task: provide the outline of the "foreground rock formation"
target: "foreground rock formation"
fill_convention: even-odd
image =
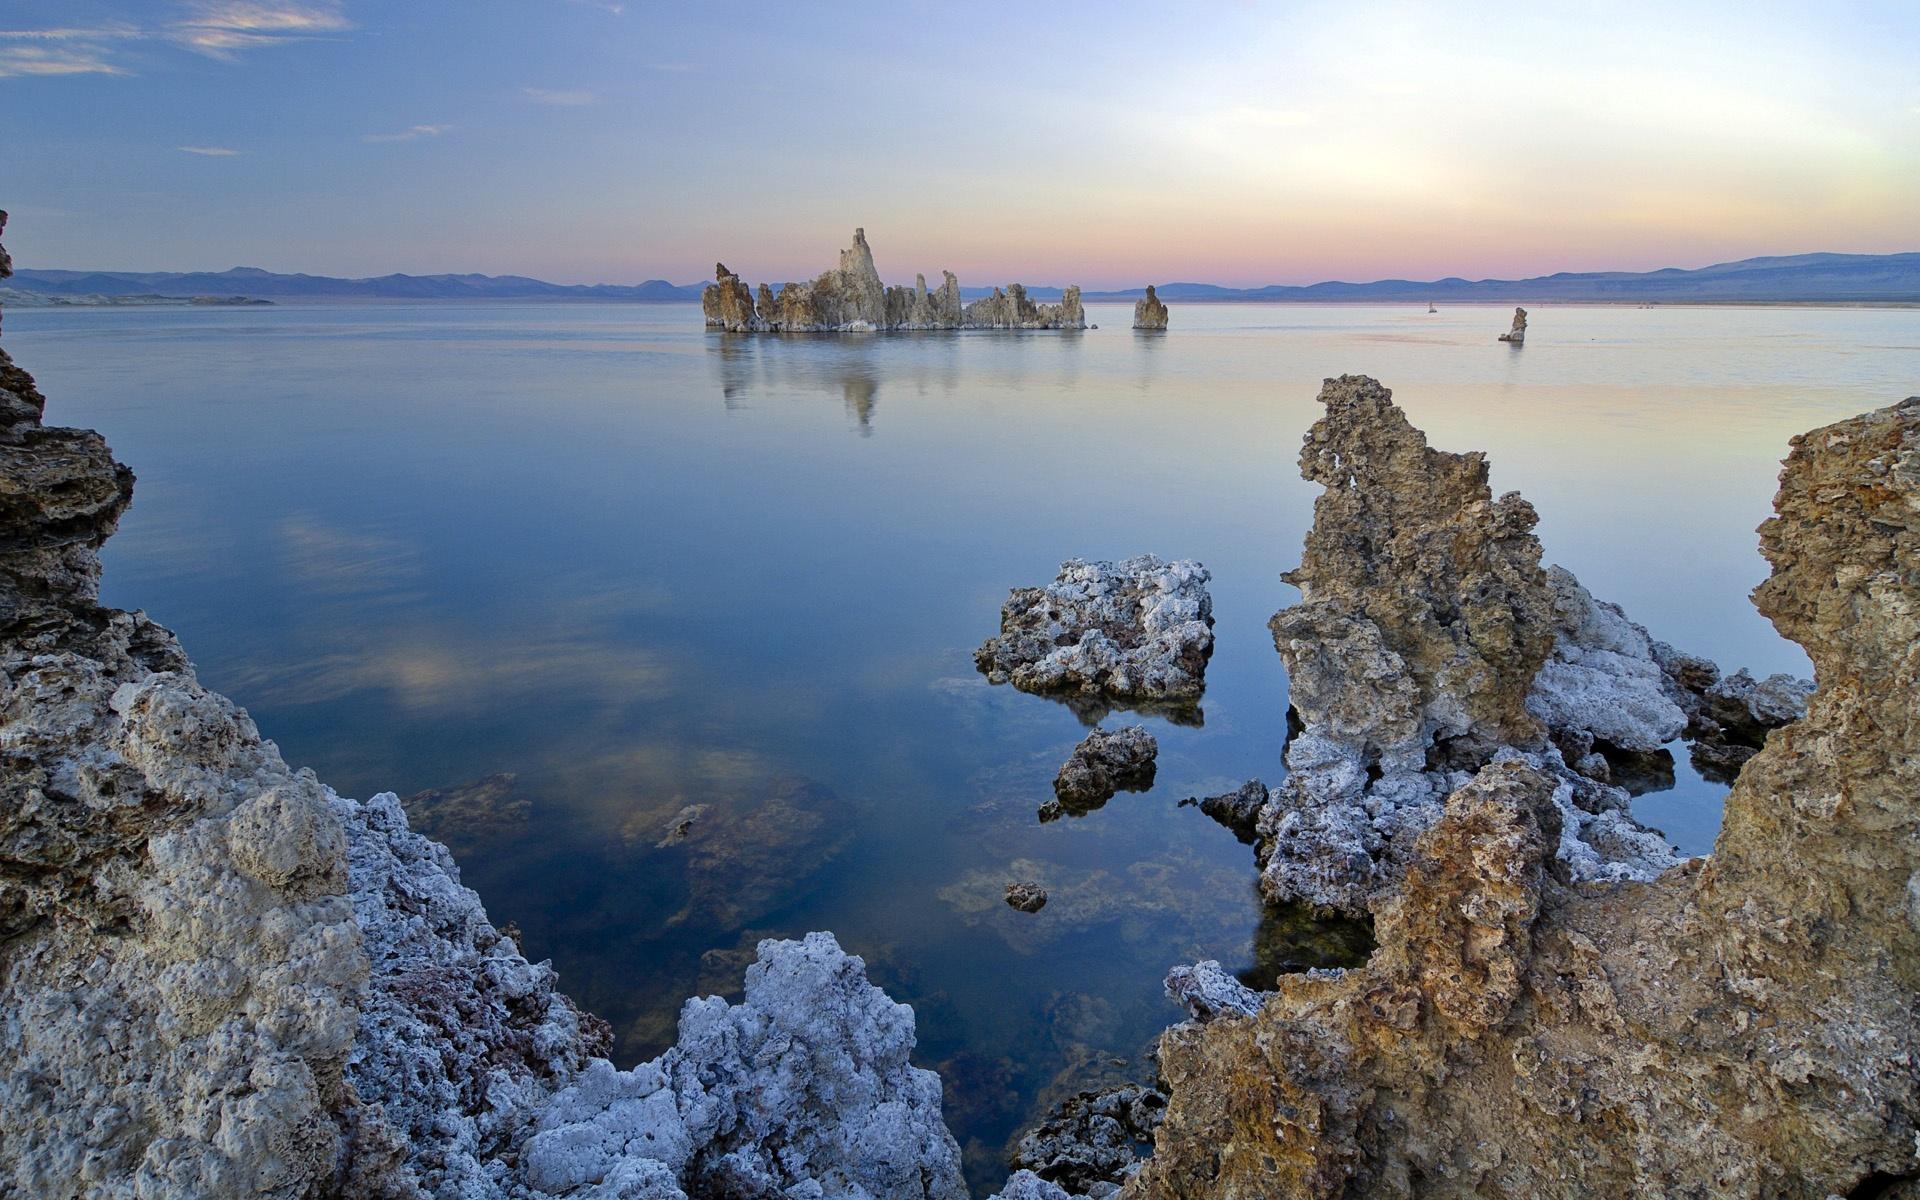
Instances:
[[[1168,329],[1168,308],[1157,296],[1154,285],[1148,284],[1144,297],[1136,302],[1134,309],[1132,328],[1139,330],[1162,331]]]
[[[1118,562],[1067,560],[1051,585],[1013,589],[1002,611],[1000,632],[975,651],[975,665],[993,684],[1010,682],[1019,690],[1066,699],[1091,724],[1112,707],[1194,710],[1203,694],[1205,670],[1213,649],[1213,620],[1207,568],[1191,560],[1166,562],[1153,555],[1141,555]]]
[[[1761,545],[1774,573],[1754,594],[1761,611],[1811,655],[1818,684],[1804,719],[1774,732],[1734,782],[1713,857],[1672,867],[1649,882],[1580,882],[1555,850],[1566,837],[1557,776],[1513,757],[1486,765],[1447,798],[1442,816],[1419,835],[1402,884],[1377,910],[1378,949],[1365,967],[1285,976],[1255,1013],[1178,1026],[1161,1041],[1161,1064],[1172,1095],[1153,1157],[1127,1190],[1128,1196],[1803,1197],[1909,1195],[1916,1184],[1920,961],[1920,573],[1920,397],[1795,438]],[[1532,644],[1520,628],[1501,627],[1498,645]],[[1511,704],[1486,710],[1514,721]]]
[[[944,271],[942,284],[930,293],[924,275],[917,276],[914,288],[888,287],[880,279],[863,229],[855,229],[851,246],[840,253],[838,266],[807,283],[784,283],[777,294],[764,282],[756,295],[738,276],[717,263],[715,279],[701,294],[706,327],[731,332],[860,332],[969,329],[1085,329],[1086,323],[1078,286],[1067,286],[1058,305],[1039,304],[1029,299],[1023,286],[1015,283],[963,306],[956,276]]]
[[[828,935],[761,944],[742,1005],[696,999],[682,1011],[679,1044],[655,1061],[623,1073],[601,1058],[608,1031],[558,993],[550,966],[528,963],[464,886],[445,848],[411,831],[393,794],[356,803],[286,765],[241,709],[201,687],[172,635],[143,616],[100,607],[98,551],[131,499],[133,478],[95,433],[42,426],[43,396],[0,351],[0,746],[6,782],[0,832],[0,1194],[28,1196],[317,1198],[643,1197],[670,1200],[692,1194],[962,1198],[957,1149],[940,1118],[938,1078],[912,1067],[913,1013],[887,999]]]
[[[1499,336],[1499,341],[1518,345],[1524,343],[1527,327],[1527,311],[1521,307],[1516,307],[1511,328],[1508,332]]]
[[[1301,589],[1302,602],[1275,615],[1270,627],[1289,674],[1291,702],[1304,728],[1287,746],[1288,778],[1270,793],[1256,821],[1262,892],[1275,903],[1297,900],[1344,912],[1360,912],[1402,876],[1416,840],[1440,815],[1443,798],[1491,761],[1517,759],[1552,777],[1564,832],[1557,851],[1577,878],[1650,878],[1676,861],[1664,839],[1632,822],[1627,792],[1575,770],[1548,736],[1551,731],[1636,749],[1657,747],[1680,732],[1686,717],[1662,690],[1664,678],[1643,632],[1586,593],[1569,574],[1542,571],[1533,508],[1516,494],[1492,498],[1484,456],[1432,450],[1380,384],[1364,376],[1328,380],[1320,396],[1327,413],[1309,432],[1300,458],[1304,476],[1323,485],[1300,566],[1285,577]],[[1244,806],[1221,803],[1244,823]]]

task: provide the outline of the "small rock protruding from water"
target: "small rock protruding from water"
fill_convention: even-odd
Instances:
[[[1101,807],[1120,790],[1147,791],[1152,785],[1156,774],[1157,740],[1144,727],[1136,725],[1113,731],[1096,729],[1077,745],[1056,776],[1054,789],[1060,808],[1069,813],[1084,813]]]
[[[1527,327],[1527,311],[1522,307],[1516,307],[1511,330],[1507,333],[1499,336],[1499,341],[1517,345],[1524,344]]]
[[[1164,331],[1168,328],[1168,307],[1157,296],[1154,285],[1150,284],[1146,287],[1145,296],[1135,303],[1132,327],[1137,330]]]
[[[1011,908],[1024,913],[1036,913],[1046,905],[1048,898],[1047,890],[1034,882],[1013,882],[1006,885],[1005,900]]]

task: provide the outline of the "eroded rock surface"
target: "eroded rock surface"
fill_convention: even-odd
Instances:
[[[1132,328],[1139,330],[1164,331],[1168,328],[1168,307],[1158,298],[1154,285],[1148,284],[1144,297],[1135,303]]]
[[[1920,728],[1913,697],[1920,682],[1920,398],[1796,437],[1761,544],[1774,573],[1754,594],[1761,611],[1811,655],[1818,685],[1803,720],[1775,730],[1735,781],[1714,853],[1643,882],[1578,883],[1554,852],[1564,814],[1553,775],[1513,759],[1481,767],[1419,839],[1402,887],[1377,909],[1378,948],[1364,968],[1284,976],[1258,1013],[1175,1027],[1160,1044],[1171,1101],[1152,1158],[1126,1190],[1130,1197],[1583,1197],[1605,1195],[1775,1197],[1889,1194],[1916,1179],[1920,958]]]
[[[528,963],[464,886],[446,848],[411,831],[393,794],[355,803],[287,765],[241,709],[201,687],[172,635],[143,616],[98,605],[99,550],[131,498],[133,478],[93,432],[42,427],[43,400],[26,374],[0,355],[0,877],[0,1194],[94,1199],[246,1196],[260,1200],[580,1197],[681,1200],[688,1194],[961,1198],[958,1152],[940,1119],[938,1079],[907,1064],[914,1037],[912,1011],[887,1000],[827,935],[761,946],[744,1006],[693,1000],[682,1017],[682,1042],[656,1062],[622,1074],[600,1057],[608,1032],[559,993],[551,966]],[[442,795],[427,810],[465,812]]]
[[[1498,336],[1499,341],[1518,345],[1524,343],[1527,327],[1527,311],[1521,307],[1516,307],[1510,331]]]
[[[1600,726],[1637,746],[1685,722],[1665,694],[1643,632],[1589,595],[1568,574],[1542,570],[1534,509],[1516,493],[1492,497],[1484,455],[1433,450],[1376,380],[1350,375],[1327,381],[1319,397],[1327,413],[1308,433],[1300,460],[1304,476],[1323,485],[1300,566],[1286,576],[1303,598],[1270,622],[1302,728],[1286,749],[1289,776],[1270,795],[1255,824],[1262,891],[1275,904],[1295,900],[1357,914],[1402,876],[1415,839],[1439,817],[1442,799],[1490,761],[1514,759],[1550,774],[1563,816],[1562,856],[1579,878],[1650,878],[1676,861],[1665,840],[1631,821],[1627,792],[1572,770],[1549,738],[1548,718]],[[1622,698],[1644,702],[1643,710],[1615,713],[1606,704]]]
[[[1053,782],[1057,801],[1069,813],[1082,813],[1099,808],[1121,790],[1144,791],[1151,787],[1156,773],[1157,741],[1144,727],[1135,725],[1115,730],[1095,729],[1075,747]]]
[[[1036,883],[1028,882],[1014,882],[1007,884],[1004,894],[1007,905],[1017,911],[1027,913],[1034,913],[1045,907],[1048,900],[1048,893],[1045,888]]]
[[[702,306],[706,327],[733,332],[862,332],[961,329],[1084,329],[1086,324],[1078,286],[1066,287],[1060,304],[1040,304],[1028,299],[1024,286],[1013,283],[963,307],[955,275],[944,271],[941,287],[929,292],[924,275],[917,276],[914,288],[888,287],[880,279],[863,229],[855,229],[851,246],[841,252],[838,265],[809,282],[783,284],[777,293],[767,284],[760,284],[757,295],[723,265],[716,266],[716,281],[702,292]]]
[[[1144,1158],[1140,1148],[1151,1141],[1164,1113],[1167,1097],[1152,1087],[1136,1083],[1105,1089],[1080,1092],[1057,1107],[1039,1125],[1020,1138],[1009,1163],[1073,1194],[1102,1197],[1111,1195],[1138,1170]]]
[[[1729,783],[1748,759],[1762,747],[1769,732],[1801,718],[1814,687],[1812,682],[1779,672],[1759,681],[1743,668],[1724,678],[1714,663],[1679,651],[1664,643],[1656,643],[1653,648],[1667,677],[1669,695],[1686,714],[1690,756],[1696,769],[1707,778]]]
[[[1118,562],[1067,559],[1055,580],[1042,588],[1013,588],[1002,610],[1000,632],[975,651],[975,665],[994,683],[1009,683],[1023,691],[1064,698],[1084,717],[1095,721],[1113,706],[1177,711],[1196,709],[1204,692],[1206,667],[1213,649],[1213,620],[1207,568],[1192,560],[1165,561],[1153,555],[1140,555]]]

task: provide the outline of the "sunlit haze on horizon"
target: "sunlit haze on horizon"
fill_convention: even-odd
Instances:
[[[1529,276],[1557,271],[1691,267],[1767,253],[1920,251],[1920,4],[1888,3],[1324,4],[963,6],[922,4],[688,6],[592,0],[412,0],[406,2],[14,0],[0,4],[0,200],[20,267],[211,271],[238,265],[335,275],[472,271],[581,283],[709,278],[716,257],[752,281],[808,278],[829,266],[854,226],[864,226],[889,281],[951,269],[969,286],[1010,280],[1107,288],[1184,279],[1239,286],[1341,279]]]

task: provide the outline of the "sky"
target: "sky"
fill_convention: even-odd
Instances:
[[[951,268],[968,285],[1018,281],[1106,288],[1179,280],[1237,285],[1697,266],[1762,254],[1920,251],[1920,2],[1684,0],[1565,3],[1075,3],[664,3],[600,0],[0,0],[0,200],[20,267],[211,271],[239,265],[336,275],[480,271],[582,283],[710,279],[716,257],[752,281],[811,278],[862,225],[890,283]]]

